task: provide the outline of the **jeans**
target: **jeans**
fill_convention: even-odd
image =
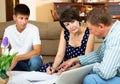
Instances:
[[[30,60],[19,61],[13,70],[18,71],[39,71],[41,66],[43,65],[43,62],[41,56],[34,56],[29,59]]]
[[[117,76],[111,79],[107,80],[102,79],[101,77],[96,74],[90,74],[86,76],[84,80],[84,84],[120,84],[120,77],[117,77]]]

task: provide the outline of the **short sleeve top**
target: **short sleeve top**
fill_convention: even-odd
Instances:
[[[17,30],[16,25],[16,24],[11,25],[6,28],[5,30],[4,37],[8,37],[8,38],[11,48],[14,48],[17,52],[18,50],[18,53],[19,55],[27,53],[33,50],[33,45],[36,45],[41,44],[40,36],[38,28],[34,25],[29,23],[25,26],[27,27],[23,30],[25,31],[20,32]]]

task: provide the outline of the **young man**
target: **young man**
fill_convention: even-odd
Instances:
[[[13,58],[11,66],[10,65],[9,70],[21,70],[30,71],[35,70],[35,71],[39,70],[43,63],[40,55],[41,47],[41,42],[38,29],[37,27],[33,25],[28,23],[28,19],[30,14],[30,10],[29,9],[26,5],[22,4],[18,4],[14,9],[14,13],[13,18],[16,23],[16,24],[9,26],[5,29],[4,36],[4,37],[8,37],[9,43],[12,49],[13,47],[17,52],[18,50],[18,55]]]
[[[87,19],[87,25],[91,33],[95,35],[99,38],[103,38],[103,42],[101,46],[95,51],[91,53],[86,55],[80,56],[76,58],[71,59],[64,63],[58,68],[61,68],[61,66],[63,71],[69,69],[69,68],[73,63],[78,62],[79,62],[81,66],[87,65],[90,64],[95,63],[92,70],[90,74],[86,76],[84,80],[84,84],[119,84],[120,78],[120,21],[117,20],[113,22],[112,17],[108,11],[99,8],[95,8],[88,14]]]

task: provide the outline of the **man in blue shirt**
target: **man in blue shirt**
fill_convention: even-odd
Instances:
[[[84,82],[84,84],[119,84],[120,80],[120,21],[117,20],[115,21],[112,20],[112,17],[108,11],[104,9],[98,8],[96,8],[89,12],[89,13],[87,17],[87,21],[86,22],[89,29],[91,33],[95,35],[99,38],[103,38],[103,42],[99,48],[95,51],[90,53],[90,54],[79,56],[75,58],[69,60],[63,63],[59,68],[63,67],[62,68],[62,70],[68,70],[71,65],[76,62],[79,62],[81,66],[85,66],[86,65],[95,63],[94,65],[91,73],[85,77]]]

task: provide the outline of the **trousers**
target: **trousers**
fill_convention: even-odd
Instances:
[[[16,65],[13,70],[18,71],[39,71],[41,66],[43,65],[43,61],[41,56],[34,56],[29,59],[30,60],[19,61]]]
[[[84,80],[84,84],[120,84],[120,77],[117,76],[108,80],[106,80],[102,79],[99,75],[95,74],[90,74],[86,76]]]

